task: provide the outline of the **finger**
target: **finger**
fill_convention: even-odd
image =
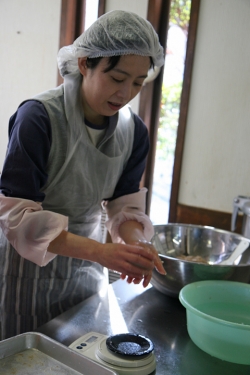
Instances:
[[[128,279],[126,281],[130,284],[133,280],[134,278],[130,276],[124,275],[126,274],[121,274],[120,278],[121,276],[121,280],[122,278],[123,280]]]
[[[122,276],[121,274],[121,277],[123,280],[127,278],[127,282],[130,284],[132,282],[135,284],[140,284],[140,283],[143,279],[143,277],[138,278],[134,278],[127,276],[123,274]]]
[[[139,254],[133,254],[129,253],[124,255],[124,258],[119,260],[119,267],[121,268],[116,270],[127,275],[132,276],[135,278],[138,277],[142,277],[145,273],[147,274],[153,270],[155,266],[155,261],[154,259],[150,260]]]
[[[149,257],[151,260],[152,258],[152,256],[156,265],[161,269],[162,269],[162,265],[157,251],[151,242],[143,241],[141,240],[135,243],[138,244],[143,247],[144,250],[143,255],[145,257]]]
[[[147,287],[149,285],[151,278],[152,274],[151,274],[144,276],[143,285],[145,287]]]
[[[126,282],[127,280],[127,283],[131,284],[132,283],[134,278],[129,276],[128,275]]]
[[[120,272],[121,274],[126,276],[122,276],[123,279],[128,276],[134,278],[141,278],[146,274],[151,273],[155,266],[154,262],[151,262],[147,261],[146,264],[144,260],[133,258],[135,259],[130,259],[130,261],[126,261],[126,260],[120,262],[119,267],[116,267],[116,271]]]
[[[151,251],[153,255],[154,253],[154,259],[155,267],[160,274],[166,275],[166,272],[164,268],[162,263],[163,263],[160,258],[157,251],[154,247],[152,243],[143,240],[139,240],[137,243],[144,247],[146,250],[146,248],[149,249],[150,253]]]
[[[155,251],[155,252],[151,250],[153,249],[149,247],[151,246],[146,246],[146,244],[139,245],[137,242],[138,245],[126,245],[127,247],[127,252],[131,254],[138,255],[153,261],[155,257],[157,254],[156,250],[153,248]]]
[[[166,272],[164,268],[163,263],[159,257],[158,257],[155,262],[155,267],[158,272],[163,275],[166,275]]]
[[[141,282],[143,278],[134,278],[133,281],[134,284],[140,284],[140,282]]]

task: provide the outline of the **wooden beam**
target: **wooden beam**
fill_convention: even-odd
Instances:
[[[198,207],[194,207],[186,205],[181,204],[177,204],[176,217],[175,223],[189,224],[211,226],[220,229],[231,231],[231,222],[232,214]],[[235,232],[241,235],[243,217],[242,215],[238,215],[236,224],[236,228]]]
[[[60,37],[59,48],[72,44],[77,37],[84,31],[85,16],[85,12],[86,6],[85,0],[62,0],[61,7],[61,16],[60,33]],[[64,81],[58,72],[58,85]]]
[[[98,9],[98,18],[104,14],[105,14],[106,0],[99,0]]]

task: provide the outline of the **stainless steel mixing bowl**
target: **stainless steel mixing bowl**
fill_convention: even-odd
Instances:
[[[190,225],[188,224],[167,224],[165,225],[154,225],[155,234],[152,239],[152,242],[159,254],[167,274],[163,276],[154,269],[151,281],[152,285],[161,292],[172,297],[178,297],[181,289],[186,285],[193,282],[205,280],[226,280],[250,283],[250,240],[240,235],[211,227]],[[232,265],[221,265],[219,264],[230,256],[242,240],[247,240],[249,244],[245,252],[236,259]]]

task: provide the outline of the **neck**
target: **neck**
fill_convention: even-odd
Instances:
[[[104,126],[107,122],[107,118],[103,116],[89,116],[89,114],[84,111],[84,116],[87,121],[94,125],[100,126]]]
[[[85,119],[91,123],[98,126],[102,126],[106,123],[107,119],[105,116],[101,115],[98,114],[91,109],[86,101],[84,97],[84,93],[82,91],[82,105]]]

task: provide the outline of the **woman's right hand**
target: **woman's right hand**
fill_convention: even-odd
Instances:
[[[144,280],[143,285],[146,287],[149,283],[151,278],[153,269],[156,267],[160,273],[165,274],[165,271],[163,267],[156,251],[153,246],[146,246],[138,242],[135,244],[117,244],[109,243],[103,244],[103,251],[100,252],[98,258],[98,262],[109,269],[116,271],[121,273],[123,279],[127,278],[127,281],[130,282],[139,283],[143,278]]]

